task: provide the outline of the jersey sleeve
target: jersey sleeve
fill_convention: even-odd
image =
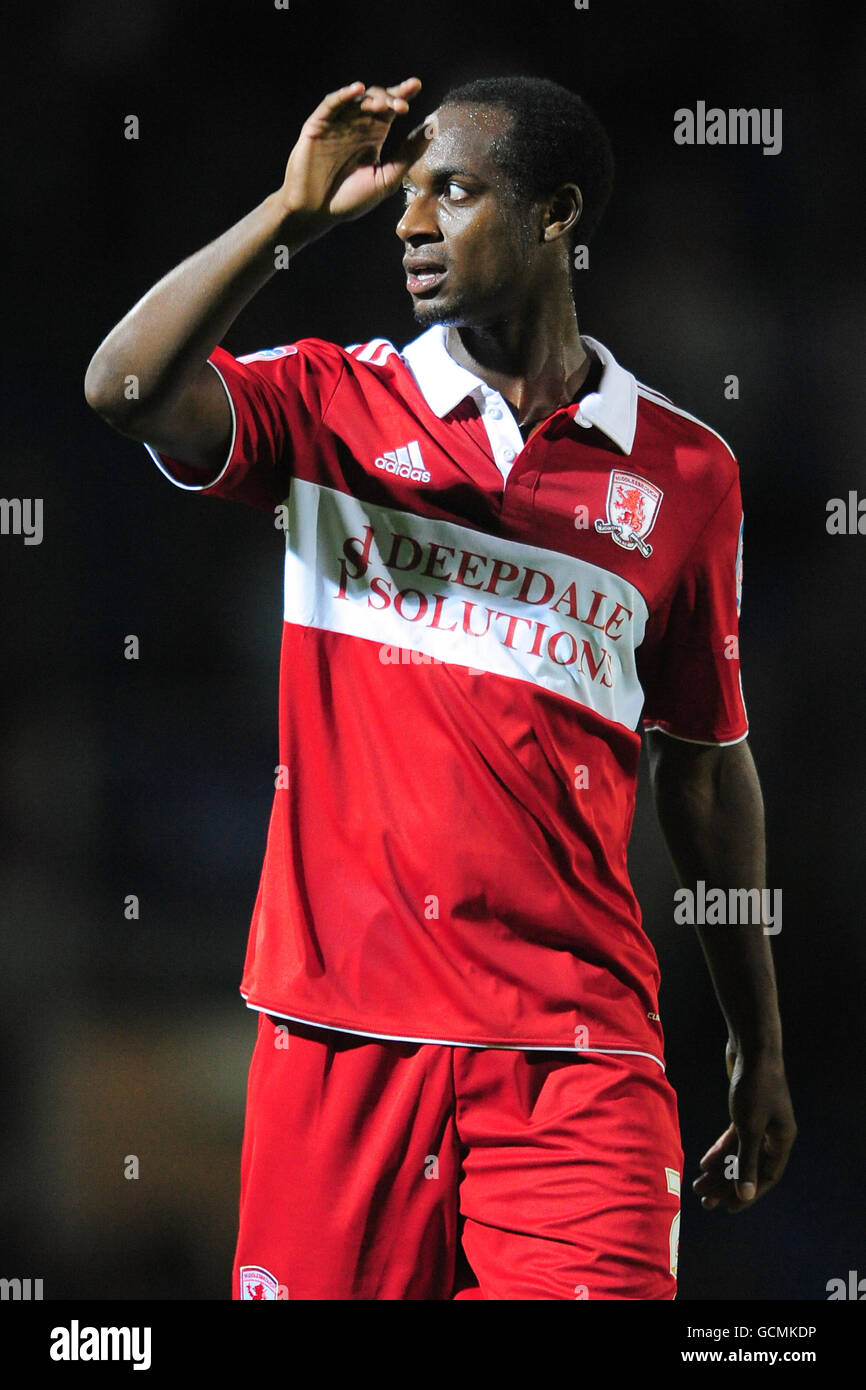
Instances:
[[[746,737],[749,728],[742,690],[739,650],[739,621],[742,574],[743,515],[739,477],[736,473],[729,489],[699,535],[678,576],[671,595],[650,625],[656,629],[641,662],[640,647],[638,652],[645,702],[641,721],[645,729],[657,729],[686,740],[711,744],[732,744]]]
[[[226,459],[211,478],[189,465],[161,453],[145,442],[145,447],[165,476],[184,490],[236,500],[270,511],[286,497],[296,458],[311,448],[344,368],[340,351],[335,345],[313,338],[236,358],[223,348],[216,347],[207,360],[222,382],[231,407],[232,435]]]

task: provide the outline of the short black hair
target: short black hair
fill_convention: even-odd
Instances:
[[[529,203],[543,198],[565,183],[577,183],[583,198],[583,212],[572,233],[574,243],[587,243],[598,225],[613,188],[614,160],[609,138],[598,116],[580,96],[547,78],[517,75],[474,79],[449,90],[439,105],[483,105],[503,109],[513,117],[508,134],[492,143],[493,156],[518,198]]]

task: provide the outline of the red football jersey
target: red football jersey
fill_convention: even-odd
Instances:
[[[280,763],[286,774],[276,789],[241,989],[251,1008],[375,1037],[523,1048],[643,1052],[663,1064],[657,964],[628,875],[627,846],[633,817],[641,723],[687,740],[732,744],[747,735],[737,649],[742,508],[736,459],[715,432],[635,380],[600,343],[583,336],[603,366],[597,389],[549,416],[525,444],[504,398],[449,356],[445,328],[436,324],[400,352],[386,339],[346,348],[313,338],[237,359],[219,347],[210,356],[232,404],[234,431],[228,460],[211,482],[180,462],[153,456],[178,485],[267,509],[286,530],[285,591],[279,699]]]

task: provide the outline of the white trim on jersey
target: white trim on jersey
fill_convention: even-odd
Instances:
[[[375,338],[367,342],[350,345],[345,350],[349,352],[359,360],[371,362],[375,365],[382,365],[391,354],[399,355],[395,346],[389,339]],[[383,349],[386,349],[383,356],[379,356]]]
[[[645,732],[656,731],[683,742],[709,747],[720,747],[733,746],[745,740],[749,735],[749,729],[742,735],[735,739],[726,741],[715,740],[711,741],[688,738],[674,733],[658,724],[645,725]]]
[[[212,367],[221,381],[229,402],[232,426],[231,437],[225,461],[217,475],[213,478],[207,477],[200,483],[192,484],[182,482],[165,467],[155,448],[145,442],[144,446],[164,476],[182,490],[198,491],[215,486],[221,479],[227,470],[234,450],[237,428],[236,412],[230,391],[222,374],[213,362],[208,359],[208,365]]]
[[[488,1050],[533,1051],[553,1051],[571,1054],[600,1053],[618,1055],[633,1055],[646,1057],[657,1063],[662,1071],[666,1070],[664,1062],[653,1054],[636,1049],[614,1048],[591,1048],[574,1046],[502,1044],[491,1044],[420,1037],[375,1033],[317,1022],[285,1014],[275,1009],[251,1003],[246,995],[242,995],[248,1009],[308,1026],[376,1040],[406,1042],[454,1047],[468,1047]]]

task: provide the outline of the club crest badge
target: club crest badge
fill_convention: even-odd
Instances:
[[[277,1279],[264,1268],[246,1266],[240,1268],[240,1301],[254,1300],[259,1301],[277,1300],[279,1296],[279,1285]]]
[[[607,520],[595,519],[596,532],[609,534],[616,543],[629,550],[638,549],[645,559],[652,554],[652,547],[646,540],[654,525],[663,495],[661,490],[640,476],[621,470],[611,470],[606,504]]]

